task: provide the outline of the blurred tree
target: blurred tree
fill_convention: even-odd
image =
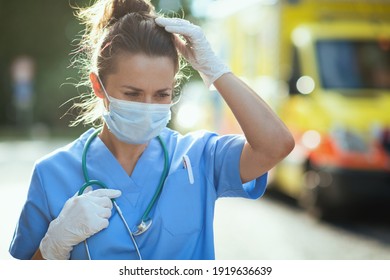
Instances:
[[[74,20],[69,1],[56,1],[54,5],[52,0],[16,1],[10,1],[0,0],[0,17],[1,21],[0,28],[1,39],[0,50],[0,68],[1,82],[0,89],[1,95],[0,106],[0,124],[6,124],[11,125],[15,124],[15,114],[12,102],[12,83],[10,75],[10,66],[13,60],[21,55],[27,55],[35,61],[36,70],[34,88],[34,111],[33,118],[35,122],[44,122],[50,126],[61,125],[61,111],[57,108],[72,95],[73,89],[61,86],[68,77],[74,76],[74,70],[67,68],[69,61],[69,54],[72,49],[72,41],[81,28]]]

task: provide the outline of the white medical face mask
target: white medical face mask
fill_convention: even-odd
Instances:
[[[121,141],[130,144],[143,144],[148,142],[153,138],[159,135],[161,131],[165,128],[171,118],[171,113],[170,109],[173,104],[152,104],[139,102],[135,102],[116,99],[108,95],[99,77],[97,77],[109,102],[109,108],[103,112],[103,117],[110,131]]]

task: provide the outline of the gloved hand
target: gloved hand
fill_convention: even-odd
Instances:
[[[212,83],[225,73],[231,72],[229,68],[224,64],[222,60],[217,57],[213,51],[202,30],[199,26],[193,24],[186,20],[178,18],[160,18],[155,19],[156,24],[164,27],[166,31],[181,35],[185,38],[186,42],[184,42],[176,35],[176,46],[180,52],[191,65],[194,69],[198,71],[206,85],[209,88]]]
[[[109,219],[111,215],[111,210],[113,206],[111,199],[121,196],[120,190],[106,189],[98,189],[78,196],[76,195],[69,199],[65,204],[58,217],[50,223],[46,234],[42,240],[39,247],[43,258],[57,260],[64,260],[69,259],[73,247],[91,236],[109,226]]]

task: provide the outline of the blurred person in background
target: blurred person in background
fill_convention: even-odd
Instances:
[[[94,5],[80,10],[78,15],[86,25],[86,33],[79,50],[79,60],[84,66],[87,79],[94,94],[77,105],[82,111],[76,122],[94,126],[73,142],[37,161],[32,177],[27,200],[23,208],[10,248],[11,255],[20,259],[214,259],[213,221],[215,201],[221,197],[240,197],[256,199],[262,196],[266,188],[267,172],[288,154],[294,146],[293,138],[282,122],[256,93],[233,74],[230,70],[214,53],[200,28],[183,19],[160,17],[147,0],[98,0]],[[176,90],[181,70],[180,55],[199,72],[207,87],[213,84],[232,110],[245,135],[220,135],[206,131],[197,131],[183,135],[166,127],[171,117],[171,109],[180,95]]]

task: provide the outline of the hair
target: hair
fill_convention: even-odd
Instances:
[[[76,15],[85,26],[84,34],[75,52],[75,56],[72,64],[79,67],[81,76],[81,80],[78,86],[88,86],[90,89],[89,74],[92,72],[97,73],[104,84],[108,75],[116,72],[116,58],[122,53],[143,54],[150,56],[162,56],[170,58],[174,64],[176,76],[176,83],[173,95],[173,99],[178,98],[180,94],[179,86],[182,75],[180,70],[184,67],[184,62],[179,55],[174,42],[174,35],[166,31],[155,23],[154,19],[158,16],[153,5],[147,0],[97,0],[94,4],[89,7],[83,8],[78,8]],[[71,109],[79,109],[80,111],[75,121],[71,122],[71,126],[75,126],[81,123],[85,125],[100,125],[102,121],[103,102],[93,94],[91,89],[91,92],[82,94],[80,103],[74,103]]]

